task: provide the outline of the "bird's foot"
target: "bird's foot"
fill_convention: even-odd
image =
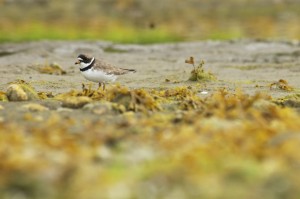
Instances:
[[[82,91],[84,92],[86,89],[86,87],[84,83],[82,83]]]

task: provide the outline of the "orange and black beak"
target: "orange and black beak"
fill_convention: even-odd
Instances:
[[[74,63],[76,64],[80,64],[80,61],[78,60]]]

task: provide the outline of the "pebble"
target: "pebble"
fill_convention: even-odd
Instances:
[[[22,101],[35,100],[39,99],[39,98],[37,94],[30,86],[21,84],[12,84],[8,86],[7,90],[6,95],[10,102],[11,101]]]
[[[50,109],[46,107],[39,104],[31,103],[30,104],[26,104],[21,107],[22,109],[27,110],[34,112],[48,111]]]
[[[84,105],[83,110],[86,110],[98,115],[102,115],[108,113],[112,111],[112,103],[108,102],[101,102],[103,103],[97,102],[99,103],[91,103]]]
[[[57,112],[72,112],[73,110],[69,108],[59,108],[58,107]]]
[[[68,97],[65,99],[63,101],[62,107],[72,108],[74,109],[78,108],[82,108],[85,105],[93,101],[92,100],[92,99],[88,97],[82,96],[78,96],[80,97]]]
[[[6,94],[9,100],[12,101],[27,101],[28,99],[28,97],[26,93],[20,86],[16,84],[13,84],[9,86],[7,90],[7,94]]]

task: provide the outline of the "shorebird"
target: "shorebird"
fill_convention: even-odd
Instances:
[[[80,64],[79,68],[82,74],[85,78],[86,79],[90,81],[96,82],[99,84],[99,88],[102,84],[103,86],[103,90],[105,90],[105,83],[110,82],[114,82],[117,78],[119,75],[123,75],[129,73],[134,73],[137,71],[134,69],[130,69],[120,68],[99,59],[95,59],[95,57],[88,56],[88,55],[87,55],[82,54],[78,55],[77,60],[74,64]]]

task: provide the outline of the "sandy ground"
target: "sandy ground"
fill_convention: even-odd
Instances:
[[[202,58],[205,62],[204,68],[217,76],[218,80],[214,82],[202,83],[202,89],[211,92],[222,87],[230,89],[242,88],[245,92],[252,93],[259,91],[265,91],[274,97],[280,97],[290,93],[277,89],[270,90],[268,85],[280,79],[288,80],[286,81],[297,90],[300,86],[300,42],[279,42],[244,40],[240,41],[208,41],[166,44],[144,45],[124,45],[107,42],[75,41],[47,41],[0,44],[0,71],[1,77],[0,90],[5,91],[9,83],[17,79],[21,79],[29,82],[34,86],[37,91],[51,92],[55,94],[81,88],[81,83],[88,83],[80,73],[79,69],[74,63],[78,54],[83,53],[89,54],[107,61],[121,67],[137,69],[137,73],[120,77],[117,81],[124,85],[133,88],[162,88],[186,85],[195,85],[195,82],[187,81],[193,66],[184,63],[185,59],[193,55],[197,64]],[[43,65],[53,63],[57,63],[68,73],[65,75],[54,75],[42,74],[33,68],[37,65]],[[165,82],[167,78],[171,82]]]

